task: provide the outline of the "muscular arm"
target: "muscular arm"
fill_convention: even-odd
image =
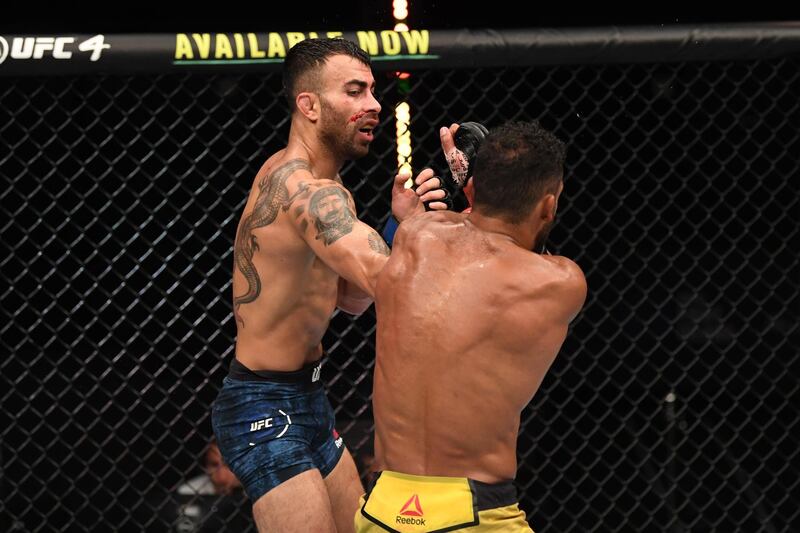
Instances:
[[[337,307],[346,312],[355,315],[360,315],[367,310],[373,302],[373,298],[368,294],[360,290],[357,286],[340,277],[339,282],[337,300]],[[390,250],[382,237],[377,232],[368,234],[368,241],[371,248],[376,252],[383,255],[389,256]]]
[[[356,218],[354,204],[350,193],[339,183],[328,180],[317,180],[312,182],[300,182],[297,189],[303,191],[296,198],[291,207],[291,217],[298,232],[319,258],[346,281],[344,285],[340,282],[338,303],[348,312],[358,311],[363,312],[371,303],[378,274],[385,264],[389,254],[388,247],[376,231]]]

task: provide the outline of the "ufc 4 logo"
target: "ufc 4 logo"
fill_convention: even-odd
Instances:
[[[0,64],[9,56],[13,59],[41,59],[48,55],[56,59],[71,59],[73,52],[70,47],[75,41],[75,37],[16,37],[11,40],[10,47],[5,38],[0,37]],[[82,52],[91,51],[90,61],[98,61],[103,50],[110,48],[110,44],[104,43],[104,35],[96,35],[79,43],[77,49]]]

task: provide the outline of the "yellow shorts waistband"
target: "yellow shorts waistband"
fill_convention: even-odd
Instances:
[[[449,484],[459,486],[466,482],[472,491],[476,512],[511,505],[518,503],[518,495],[517,490],[512,480],[491,484],[468,478],[437,476],[423,476],[407,474],[387,470],[376,473],[367,488],[365,498],[368,499],[371,492],[380,477],[384,476],[413,483],[444,485],[445,487]]]

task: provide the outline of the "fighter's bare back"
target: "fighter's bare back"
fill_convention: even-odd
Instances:
[[[481,230],[471,223],[467,215],[446,212],[421,215],[400,226],[389,261],[378,277],[375,302],[379,323],[373,404],[376,422],[376,468],[420,475],[466,477],[492,483],[515,478],[516,446],[520,411],[533,397],[565,338],[568,325],[583,303],[586,289],[583,274],[574,262],[562,257],[535,254],[520,247],[508,236]]]

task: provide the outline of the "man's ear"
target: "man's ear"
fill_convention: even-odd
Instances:
[[[296,98],[296,105],[300,113],[313,122],[315,122],[319,119],[320,103],[318,95],[312,92],[300,92]]]
[[[558,200],[560,195],[563,190],[563,181],[561,181],[555,193],[547,193],[540,201],[540,209],[539,216],[543,222],[552,222],[555,218],[558,206]]]
[[[556,203],[556,197],[554,193],[549,193],[544,196],[540,201],[539,218],[544,222],[551,222],[555,219]]]

